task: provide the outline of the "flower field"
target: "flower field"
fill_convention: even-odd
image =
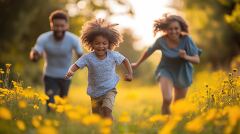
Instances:
[[[234,69],[230,72],[221,71],[209,72],[200,72],[196,74],[193,85],[190,88],[187,96],[185,100],[181,100],[172,104],[171,108],[172,114],[169,116],[165,115],[161,115],[161,93],[158,85],[149,87],[137,87],[120,84],[117,88],[118,92],[113,112],[114,120],[104,119],[97,115],[91,114],[90,98],[86,94],[85,87],[80,87],[72,86],[68,98],[63,99],[58,96],[55,96],[56,103],[48,105],[56,112],[46,113],[45,106],[48,97],[44,95],[43,90],[30,87],[23,87],[20,82],[9,79],[10,65],[6,64],[6,69],[0,69],[1,76],[0,85],[0,134],[19,134],[23,133],[32,134],[80,134],[108,134],[112,133],[129,134],[179,134],[236,134],[240,133],[240,77],[238,69]],[[12,87],[8,87],[10,80]]]

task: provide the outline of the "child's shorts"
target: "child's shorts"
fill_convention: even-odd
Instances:
[[[98,113],[102,112],[100,111],[102,107],[106,107],[112,110],[114,104],[115,98],[115,97],[117,93],[116,89],[115,88],[111,90],[106,93],[106,94],[96,98],[92,98],[91,96],[92,111],[93,110],[92,112],[94,113]]]

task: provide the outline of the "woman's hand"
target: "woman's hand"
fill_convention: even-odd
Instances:
[[[134,69],[136,69],[138,66],[138,64],[136,63],[131,63],[131,67]]]
[[[179,56],[184,59],[194,64],[196,64],[200,63],[200,59],[198,55],[191,56],[187,55],[185,50],[181,49],[179,51]]]
[[[179,56],[184,59],[188,58],[187,57],[186,51],[182,49],[180,49],[179,52]]]

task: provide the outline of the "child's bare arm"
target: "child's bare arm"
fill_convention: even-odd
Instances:
[[[125,80],[128,81],[132,81],[133,77],[133,73],[131,65],[128,59],[126,58],[125,58],[122,63],[126,69],[127,70],[127,74],[125,74]]]
[[[198,55],[194,55],[194,56],[187,55],[186,51],[184,50],[179,50],[179,56],[184,59],[194,64],[196,64],[200,63],[200,59]]]
[[[75,64],[73,64],[69,69],[64,78],[67,79],[71,77],[72,75],[73,77],[73,74],[80,68]]]

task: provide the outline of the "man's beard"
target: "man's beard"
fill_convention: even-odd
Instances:
[[[59,36],[58,33],[60,32],[54,31],[53,32],[54,38],[59,41],[60,39],[61,41],[64,37],[65,33],[65,31],[61,31],[62,34]]]

